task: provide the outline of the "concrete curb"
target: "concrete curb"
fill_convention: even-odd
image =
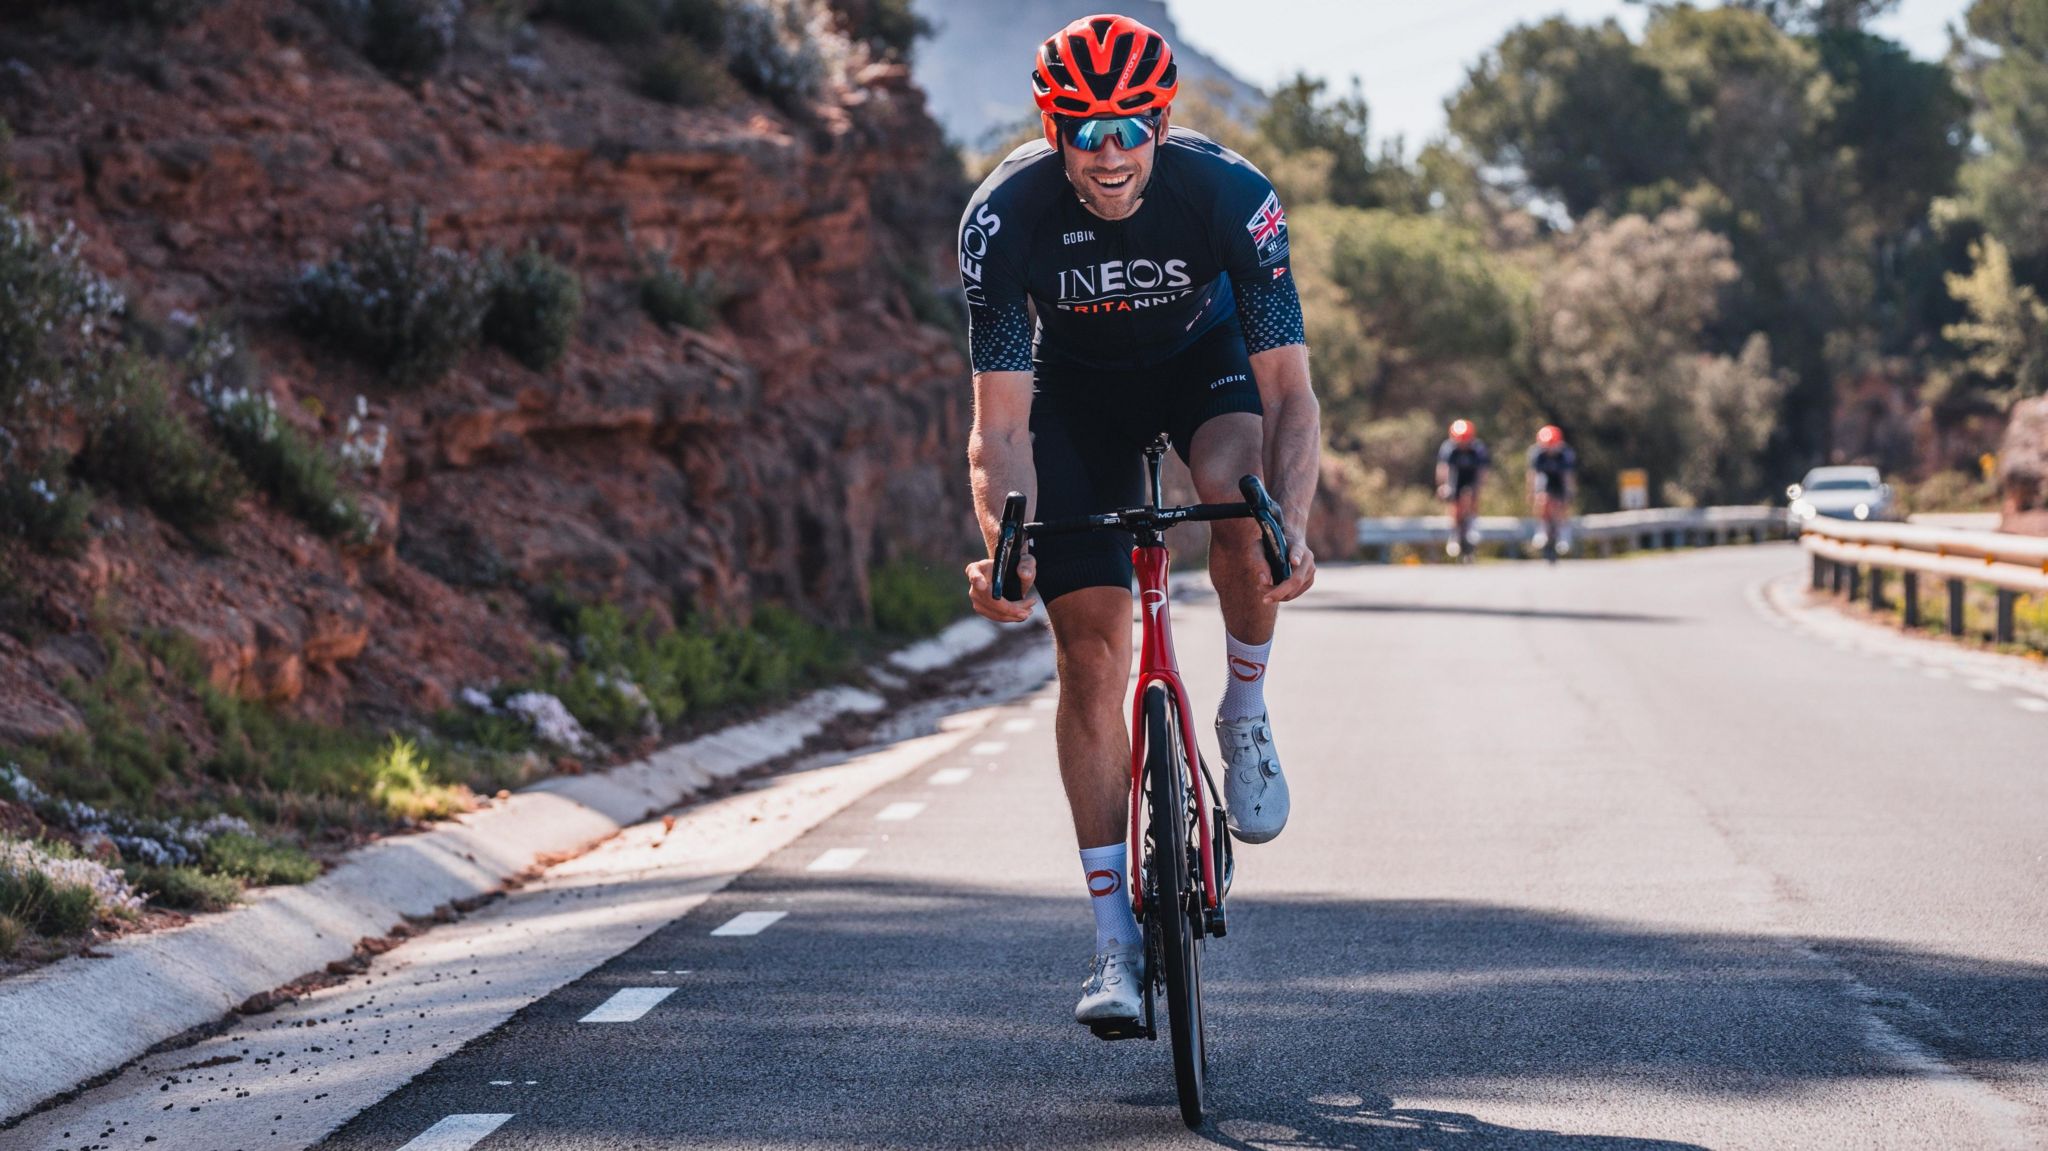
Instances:
[[[54,1097],[125,1065],[159,1043],[220,1019],[245,1001],[351,957],[359,939],[384,936],[408,917],[428,916],[444,905],[490,894],[549,854],[576,853],[717,783],[797,751],[841,716],[881,712],[887,701],[871,692],[843,686],[820,691],[773,715],[719,731],[604,772],[545,780],[496,805],[414,835],[392,836],[362,848],[312,884],[257,892],[246,905],[175,929],[111,942],[101,948],[107,958],[72,958],[0,983],[0,1121],[11,1120]],[[994,624],[972,617],[901,653],[903,670],[934,671],[991,647],[1001,633]]]

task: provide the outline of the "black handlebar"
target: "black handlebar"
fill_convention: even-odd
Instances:
[[[1028,539],[1112,529],[1156,533],[1176,523],[1248,518],[1258,521],[1262,546],[1274,584],[1284,583],[1294,573],[1279,508],[1256,475],[1245,475],[1238,481],[1243,503],[1199,504],[1173,508],[1142,507],[1046,523],[1025,523],[1025,497],[1016,491],[1007,495],[995,551],[991,593],[994,598],[1015,601],[1024,598],[1017,567]]]

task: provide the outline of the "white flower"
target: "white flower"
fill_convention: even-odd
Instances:
[[[505,702],[506,709],[527,719],[532,726],[534,734],[540,741],[578,753],[589,753],[594,743],[580,723],[559,699],[548,693],[529,691],[513,696]]]

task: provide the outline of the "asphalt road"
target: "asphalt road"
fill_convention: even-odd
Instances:
[[[1832,640],[1773,614],[1756,589],[1800,568],[1795,551],[1778,545],[1598,563],[1330,569],[1311,598],[1284,613],[1270,678],[1276,734],[1294,790],[1293,824],[1274,845],[1240,850],[1229,937],[1207,951],[1215,1122],[1192,1134],[1177,1120],[1166,1044],[1102,1043],[1068,1021],[1092,935],[1052,757],[1051,688],[998,713],[979,736],[846,809],[643,941],[463,1047],[347,1123],[321,1146],[348,1151],[451,1149],[989,1147],[1523,1148],[2048,1147],[2048,719],[2014,688],[1946,672],[1943,647],[1912,657]],[[1185,666],[1203,711],[1221,688],[1221,622],[1198,595],[1175,607]],[[781,913],[754,935],[713,931],[751,913]],[[609,1002],[622,1022],[582,1022]]]

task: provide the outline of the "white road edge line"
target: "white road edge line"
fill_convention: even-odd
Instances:
[[[851,870],[869,851],[864,848],[834,848],[824,852],[805,869],[811,872],[835,872]]]
[[[951,767],[936,772],[927,780],[930,784],[940,786],[950,786],[960,784],[970,778],[972,774],[971,769],[963,767]]]
[[[968,748],[967,755],[978,757],[995,756],[1007,749],[1007,743],[1002,741],[984,741],[975,744]]]
[[[1034,729],[1037,721],[1030,717],[1019,717],[1004,721],[1001,728],[1006,733],[1021,733],[1030,731]]]
[[[876,820],[881,821],[899,822],[913,819],[925,809],[926,804],[919,802],[897,802],[889,805],[876,815]]]
[[[621,989],[594,1010],[580,1019],[579,1023],[620,1023],[636,1021],[675,992],[675,988],[636,987]]]
[[[750,936],[759,934],[770,926],[787,916],[788,911],[749,911],[737,915],[711,932],[711,936]]]
[[[467,1151],[513,1117],[511,1113],[454,1114],[447,1116],[403,1146],[399,1151]]]

